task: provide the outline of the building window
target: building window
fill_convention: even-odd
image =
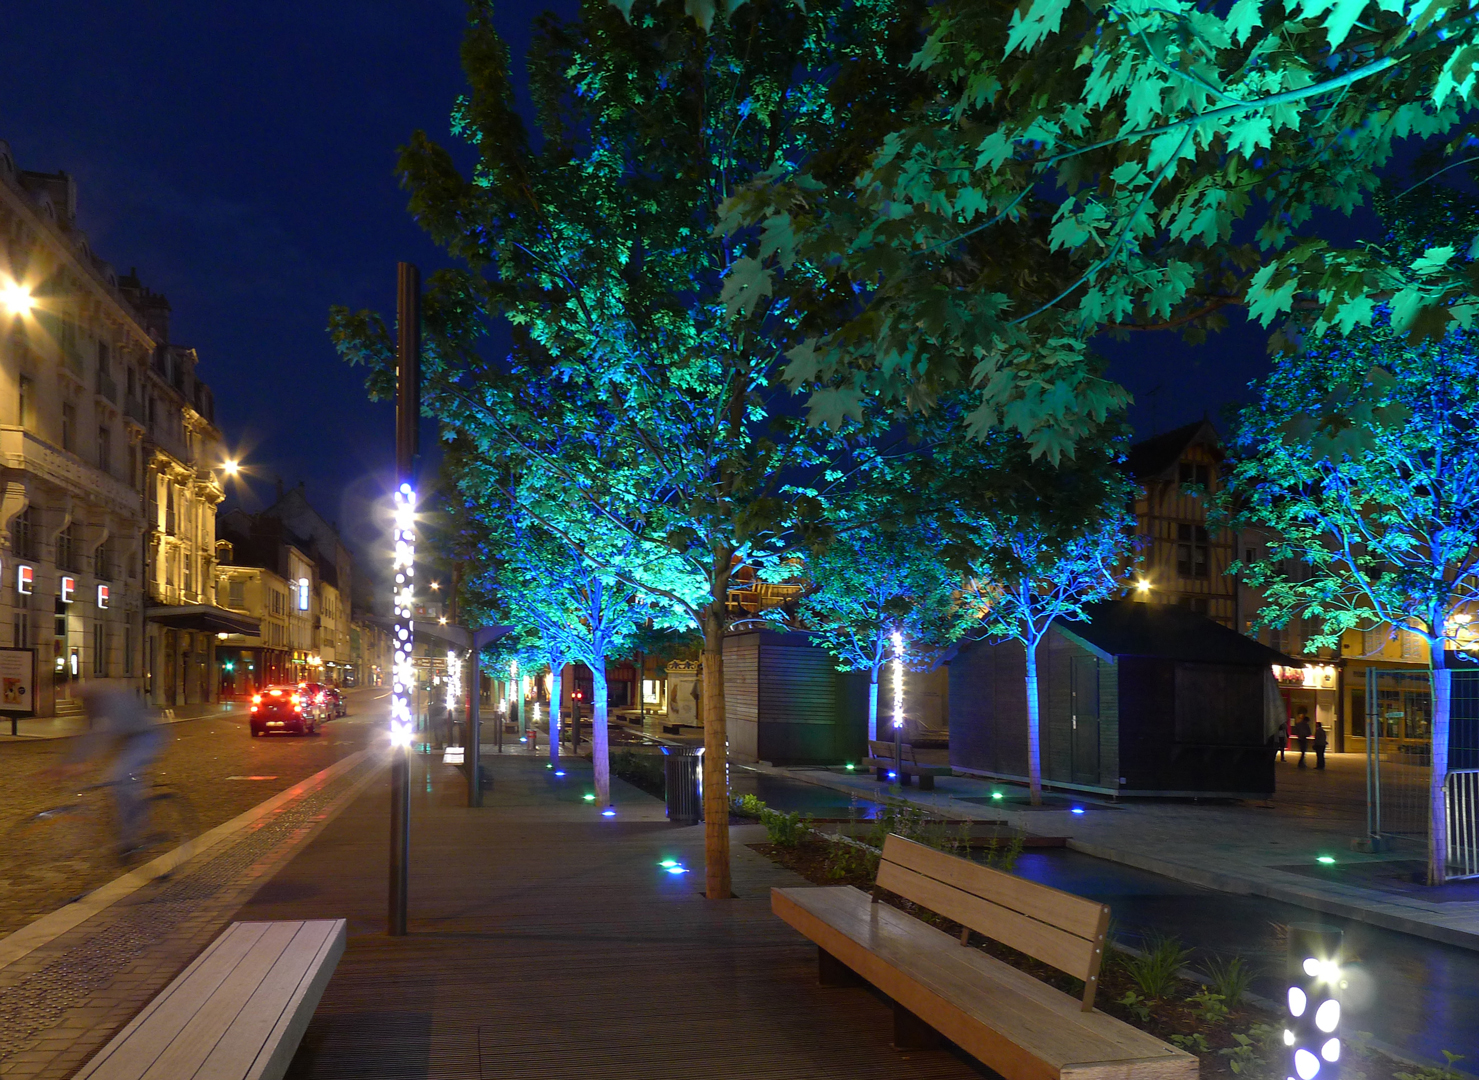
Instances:
[[[100,677],[107,675],[107,628],[105,623],[100,620],[94,624],[93,643],[93,675]]]
[[[67,636],[67,621],[66,608],[62,599],[58,597],[55,602],[54,611],[54,637],[59,640],[65,640]]]
[[[234,609],[245,609],[246,605],[245,598],[245,580],[240,578],[233,578],[229,580],[228,597],[228,606]]]
[[[94,576],[105,581],[112,580],[113,575],[112,571],[111,542],[106,540],[104,543],[99,544],[94,553],[94,565],[93,570]]]
[[[1418,662],[1423,660],[1423,640],[1420,635],[1409,630],[1400,630],[1398,637],[1400,649],[1401,659],[1405,661]]]
[[[1183,487],[1196,486],[1209,493],[1211,492],[1210,472],[1209,465],[1184,462],[1179,465],[1179,482]]]
[[[1182,523],[1177,525],[1177,574],[1185,578],[1194,577],[1205,578],[1210,576],[1210,556],[1208,532],[1205,526]]]
[[[36,531],[34,525],[32,508],[28,506],[13,519],[12,530],[12,549],[15,556],[22,559],[37,559],[35,548]]]
[[[133,636],[133,626],[126,622],[123,629],[123,643],[122,647],[123,673],[125,677],[131,677],[133,673],[133,653],[134,649]]]
[[[34,382],[29,376],[21,375],[19,379],[18,414],[19,425],[25,430],[33,430],[35,422],[35,410],[36,400]]]
[[[28,608],[18,606],[13,611],[13,648],[29,648],[32,644],[30,612]]]
[[[1256,549],[1251,547],[1244,550],[1244,563],[1250,565],[1256,562]]]
[[[59,569],[75,572],[80,568],[76,565],[77,550],[73,530],[74,526],[70,524],[58,534],[56,545],[56,564]]]
[[[297,588],[298,594],[298,601],[297,606],[300,611],[309,611],[309,579],[304,577],[299,579]]]
[[[1362,653],[1366,656],[1380,655],[1384,648],[1388,638],[1383,627],[1362,630]]]
[[[99,426],[98,433],[97,454],[98,458],[97,467],[105,473],[111,473],[111,434],[108,428]]]
[[[61,411],[62,419],[62,430],[61,434],[62,448],[69,452],[75,452],[76,429],[77,423],[75,406],[70,403],[63,402]]]

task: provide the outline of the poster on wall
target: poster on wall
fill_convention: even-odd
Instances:
[[[0,713],[14,716],[35,714],[34,649],[0,648]]]

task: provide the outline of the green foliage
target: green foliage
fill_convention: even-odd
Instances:
[[[731,808],[734,813],[741,816],[758,819],[766,808],[766,804],[757,797],[751,794],[747,794],[731,800]]]
[[[790,351],[792,384],[809,392],[814,421],[841,424],[860,398],[877,393],[918,409],[957,386],[972,388],[972,430],[1010,429],[1050,458],[1067,454],[1125,402],[1125,393],[1097,372],[1088,344],[1097,333],[1171,327],[1194,339],[1223,325],[1227,308],[1241,305],[1266,325],[1293,316],[1315,335],[1369,324],[1378,300],[1393,296],[1400,330],[1430,335],[1470,323],[1478,311],[1463,245],[1410,251],[1367,244],[1340,249],[1319,235],[1322,209],[1350,214],[1368,202],[1399,140],[1429,146],[1434,157],[1466,151],[1479,82],[1479,20],[1470,9],[1415,0],[1275,5],[1249,0],[1213,7],[1191,0],[1152,4],[1030,0],[1015,6],[944,0],[932,6],[908,67],[928,84],[879,139],[854,144],[856,168],[838,169],[830,155],[767,176],[730,200],[721,222],[765,267],[737,266],[745,289],[778,303],[815,294],[818,278],[840,302]]]
[[[1463,1055],[1458,1055],[1443,1049],[1445,1063],[1442,1067],[1422,1066],[1410,1071],[1394,1072],[1394,1077],[1398,1080],[1458,1080],[1463,1075],[1456,1067],[1456,1063],[1463,1059]]]
[[[621,751],[611,756],[611,771],[616,776],[650,795],[662,798],[666,792],[663,758],[658,754]]]
[[[1192,1053],[1201,1054],[1210,1053],[1212,1049],[1205,1036],[1200,1032],[1196,1032],[1189,1035],[1181,1034],[1172,1034],[1168,1036],[1168,1041],[1177,1046]]]
[[[811,834],[812,828],[810,814],[804,821],[800,812],[782,813],[764,806],[760,811],[759,818],[766,831],[768,840],[779,847],[794,848]]]
[[[1151,1001],[1139,995],[1132,991],[1128,991],[1115,1001],[1124,1006],[1138,1019],[1143,1023],[1149,1021],[1151,1014]]]
[[[1206,974],[1211,991],[1229,1006],[1236,1006],[1249,990],[1257,972],[1240,957],[1228,959],[1213,957],[1206,962]]]
[[[1171,996],[1180,978],[1179,972],[1186,964],[1192,953],[1176,937],[1156,934],[1145,938],[1141,956],[1125,956],[1121,962],[1128,976],[1139,992],[1149,999],[1158,999]]]
[[[1228,1018],[1230,1011],[1225,997],[1217,993],[1205,991],[1188,998],[1188,1003],[1194,1006],[1193,1017],[1200,1022],[1213,1025],[1223,1022]]]
[[[1219,1055],[1227,1058],[1230,1070],[1237,1075],[1262,1076],[1275,1076],[1271,1063],[1275,1056],[1283,1052],[1282,1029],[1274,1024],[1253,1024],[1246,1033],[1233,1033],[1233,1046],[1218,1050]]]

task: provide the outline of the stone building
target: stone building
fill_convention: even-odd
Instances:
[[[157,342],[111,267],[92,251],[76,220],[77,190],[72,177],[17,169],[8,146],[0,141],[0,462],[4,472],[0,525],[0,643],[35,653],[35,714],[77,712],[76,689],[92,680],[141,689],[144,677],[142,552],[145,419],[123,391],[145,380]]]

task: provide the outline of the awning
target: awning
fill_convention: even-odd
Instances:
[[[146,619],[172,628],[254,636],[260,634],[260,620],[212,605],[201,604],[177,606],[152,606],[146,609]]]

